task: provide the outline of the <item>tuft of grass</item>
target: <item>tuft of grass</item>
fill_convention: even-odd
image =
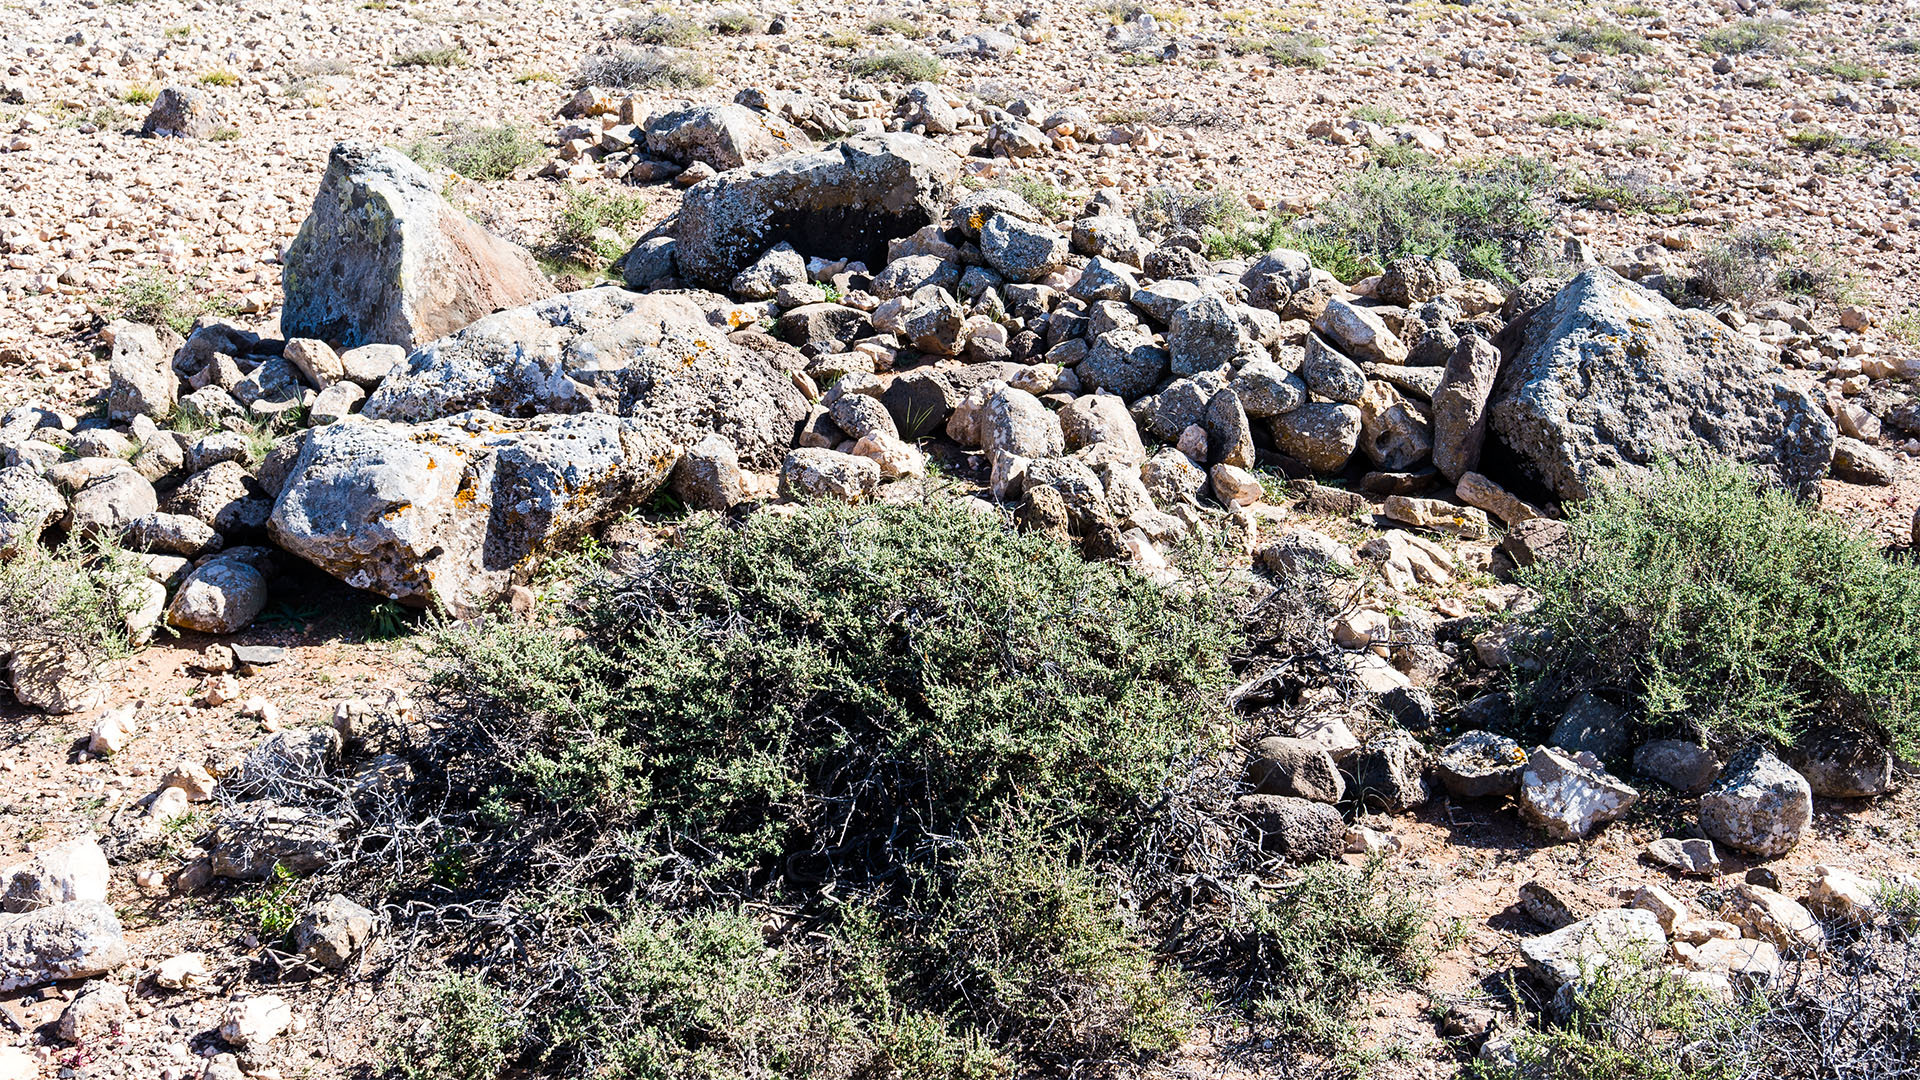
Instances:
[[[856,77],[907,83],[938,82],[945,74],[944,65],[931,55],[912,49],[898,49],[852,59],[846,62],[846,69]]]
[[[1890,558],[1840,519],[1761,485],[1740,465],[1705,462],[1658,464],[1646,473],[1601,486],[1594,499],[1569,507],[1574,556],[1528,568],[1521,578],[1543,598],[1522,623],[1552,636],[1539,650],[1541,670],[1534,687],[1582,684],[1624,687],[1635,695],[1650,728],[1675,727],[1720,746],[1733,746],[1759,737],[1790,745],[1806,725],[1824,718],[1878,729],[1904,758],[1920,747],[1920,566]]]
[[[133,105],[143,105],[150,104],[157,99],[157,90],[151,83],[139,83],[130,87],[120,95],[121,102]]]
[[[62,664],[75,675],[126,656],[130,650],[126,619],[137,611],[141,599],[136,587],[146,576],[139,559],[120,548],[110,538],[71,536],[51,551],[31,536],[21,536],[0,564],[0,641],[6,641],[20,663],[30,654],[43,656],[47,663]],[[7,507],[9,514],[25,514],[29,507]]]
[[[665,13],[642,17],[638,16],[626,20],[615,28],[616,35],[640,45],[683,47],[693,44],[707,36],[708,28],[695,19]]]
[[[1890,74],[1885,70],[1846,59],[1828,59],[1815,65],[1815,70],[1848,81],[1866,81],[1887,78]]]
[[[1659,182],[1638,170],[1597,175],[1577,174],[1570,186],[1573,196],[1589,207],[1620,213],[1645,213],[1678,214],[1687,210],[1688,201],[1684,192]]]
[[[470,59],[465,50],[457,46],[445,46],[416,50],[396,56],[392,62],[395,67],[453,68],[466,66]]]
[[[1374,145],[1369,150],[1369,158],[1374,165],[1387,169],[1421,168],[1433,166],[1438,162],[1434,156],[1411,143],[1391,142]]]
[[[1348,115],[1352,118],[1364,122],[1388,126],[1406,123],[1406,117],[1390,107],[1368,104],[1364,104],[1351,109]]]
[[[523,85],[540,82],[556,83],[560,81],[551,73],[543,69],[529,69],[516,74],[513,81],[517,85]]]
[[[697,61],[689,57],[664,55],[649,51],[621,47],[605,52],[593,54],[584,59],[574,79],[575,87],[598,86],[613,88],[638,88],[667,87],[689,89],[711,85],[712,77]]]
[[[482,181],[493,181],[507,178],[543,153],[545,144],[513,123],[496,126],[470,126],[455,124],[445,135],[417,139],[402,150],[417,162],[430,168],[449,168],[463,176]]]
[[[924,32],[916,23],[909,19],[897,16],[877,17],[866,24],[865,33],[872,36],[897,35],[913,40],[920,38]]]
[[[208,134],[208,140],[214,142],[224,142],[235,141],[240,138],[241,132],[237,127],[229,125],[221,125]]]
[[[154,325],[164,325],[183,335],[191,331],[195,321],[202,312],[195,300],[197,293],[171,272],[154,267],[122,281],[108,300],[108,307],[116,317]]]
[[[764,32],[768,24],[764,17],[749,11],[735,9],[717,12],[708,19],[707,25],[713,32],[726,36],[745,36]]]
[[[557,213],[545,255],[567,270],[597,275],[625,253],[630,245],[630,236],[643,221],[648,204],[643,196],[612,189],[573,188],[568,190],[566,202]]]
[[[1754,230],[1739,234],[1705,249],[1693,258],[1691,266],[1694,276],[1690,284],[1691,292],[1706,301],[1731,302],[1749,306],[1779,293],[1780,258],[1793,250],[1793,243],[1784,234],[1767,230]]]
[[[1555,111],[1541,118],[1539,122],[1544,126],[1566,130],[1602,130],[1611,126],[1611,122],[1605,118],[1580,112]]]
[[[200,74],[196,80],[203,85],[222,87],[231,87],[237,85],[239,81],[237,74],[225,69],[214,69]]]
[[[1654,42],[1635,32],[1611,23],[1594,22],[1563,27],[1554,36],[1554,42],[1582,51],[1610,55],[1650,55],[1658,51]]]
[[[1764,53],[1778,55],[1790,55],[1796,51],[1792,43],[1795,32],[1794,24],[1788,21],[1768,19],[1746,19],[1729,26],[1718,28],[1702,36],[1699,46],[1706,52],[1738,55]]]
[[[1295,33],[1284,33],[1262,38],[1236,38],[1229,41],[1228,48],[1235,56],[1260,56],[1279,66],[1317,69],[1325,68],[1330,63],[1324,51],[1327,44],[1326,40],[1317,36]]]

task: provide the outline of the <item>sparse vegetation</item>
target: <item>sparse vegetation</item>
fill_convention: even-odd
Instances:
[[[892,34],[911,39],[919,39],[923,32],[918,25],[909,19],[897,16],[886,16],[873,19],[865,26],[866,34],[877,36]]]
[[[237,85],[239,81],[237,74],[225,69],[214,69],[200,74],[196,80],[203,85],[222,87],[231,87]]]
[[[1552,39],[1559,44],[1576,50],[1611,55],[1650,55],[1658,50],[1654,43],[1638,33],[1614,24],[1597,22],[1563,26]]]
[[[465,50],[457,46],[443,46],[412,51],[396,56],[393,61],[393,66],[398,67],[454,68],[466,66],[469,62],[469,58]]]
[[[1605,118],[1586,113],[1558,111],[1543,116],[1539,122],[1544,126],[1566,130],[1602,130],[1611,126],[1611,122]]]
[[[746,10],[732,9],[716,13],[708,19],[708,27],[716,33],[728,36],[737,36],[761,33],[767,28],[767,22],[762,16]]]
[[[856,77],[907,83],[940,81],[944,74],[944,66],[931,55],[913,49],[899,49],[847,60],[847,70]]]
[[[707,27],[696,20],[679,15],[660,13],[646,16],[636,16],[626,20],[616,27],[617,35],[636,44],[676,47],[686,47],[704,38],[708,32]]]
[[[195,295],[186,283],[164,269],[153,268],[128,278],[121,283],[108,300],[108,305],[117,317],[133,321],[166,326],[183,335],[189,331],[202,310],[195,302]]]
[[[417,139],[403,149],[409,157],[429,168],[446,168],[471,179],[489,181],[506,179],[542,154],[544,147],[540,141],[516,125],[472,126],[456,123],[444,135]]]
[[[568,271],[599,275],[613,262],[623,256],[630,245],[632,231],[643,221],[648,204],[644,197],[630,192],[597,188],[569,188],[565,205],[557,213],[550,241],[544,254]]]
[[[663,56],[653,52],[624,47],[616,47],[608,51],[592,54],[584,59],[574,81],[575,87],[598,86],[616,88],[647,88],[654,87],[697,88],[711,84],[713,78],[695,59],[682,56]]]
[[[1881,730],[1903,756],[1920,747],[1920,641],[1920,567],[1891,559],[1839,520],[1762,486],[1734,464],[1663,462],[1645,474],[1602,486],[1592,499],[1569,508],[1576,557],[1529,568],[1523,578],[1543,599],[1524,624],[1552,633],[1540,650],[1543,674],[1534,685],[1555,697],[1575,683],[1631,688],[1651,728],[1676,728],[1721,745],[1759,737],[1790,744],[1804,724],[1823,717]]]
[[[1229,41],[1229,50],[1236,56],[1260,56],[1277,65],[1317,69],[1326,67],[1329,62],[1325,50],[1327,43],[1324,39],[1316,36],[1294,33],[1286,33],[1260,38],[1234,38]]]
[[[1822,61],[1817,65],[1817,69],[1826,74],[1848,81],[1866,81],[1887,78],[1890,74],[1883,69],[1877,68],[1844,58],[1835,58]]]
[[[120,99],[123,103],[134,105],[143,105],[150,104],[157,99],[157,89],[150,83],[138,83],[131,86],[121,94]]]
[[[1589,207],[1621,213],[1646,213],[1677,214],[1685,211],[1688,205],[1685,193],[1654,179],[1646,173],[1635,170],[1594,175],[1580,174],[1575,176],[1571,185],[1572,194]]]
[[[1781,233],[1754,229],[1708,247],[1693,258],[1691,266],[1694,276],[1689,285],[1693,294],[1709,302],[1732,302],[1748,306],[1778,293],[1781,257],[1793,249],[1792,241]]]
[[[0,528],[0,541],[10,548],[0,563],[0,639],[16,651],[16,663],[33,653],[52,666],[65,658],[67,668],[76,674],[129,654],[128,619],[144,602],[138,585],[146,579],[140,560],[106,538],[73,536],[52,551],[26,536],[10,538]],[[32,508],[17,506],[0,508],[26,517]]]
[[[1390,107],[1368,104],[1362,104],[1349,111],[1349,116],[1356,120],[1387,126],[1391,126],[1405,123],[1406,117]]]
[[[1792,23],[1782,20],[1760,19],[1748,19],[1709,32],[1701,38],[1700,45],[1703,50],[1714,53],[1737,55],[1763,53],[1779,55],[1791,55],[1795,50],[1792,44],[1794,28]]]

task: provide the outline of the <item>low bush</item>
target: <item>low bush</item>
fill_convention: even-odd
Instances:
[[[719,12],[710,17],[707,25],[713,32],[728,36],[740,36],[761,33],[766,29],[768,22],[764,17],[749,11],[734,9]]]
[[[1550,635],[1537,649],[1541,672],[1532,683],[1533,694],[1557,700],[1579,686],[1613,686],[1634,693],[1650,726],[1675,728],[1723,747],[1761,738],[1789,744],[1808,724],[1834,720],[1881,731],[1903,757],[1920,747],[1920,566],[1889,557],[1840,520],[1763,485],[1731,463],[1667,463],[1601,487],[1592,500],[1569,507],[1573,557],[1535,564],[1520,576],[1542,599],[1523,624]]]
[[[393,61],[394,67],[418,67],[445,68],[464,67],[469,61],[469,57],[463,49],[457,46],[443,46],[412,51],[398,55]]]
[[[945,70],[941,62],[929,54],[911,49],[898,49],[853,59],[846,61],[846,69],[855,77],[906,83],[937,82],[943,77]]]
[[[1684,192],[1660,182],[1638,170],[1593,175],[1581,174],[1575,177],[1571,186],[1573,196],[1591,208],[1623,213],[1648,213],[1679,214],[1687,209],[1688,201]]]
[[[1287,33],[1261,38],[1236,38],[1229,41],[1229,50],[1236,56],[1260,56],[1279,66],[1324,69],[1329,63],[1325,50],[1327,43],[1324,39],[1310,35]]]
[[[157,99],[157,89],[150,83],[139,83],[131,86],[121,94],[120,100],[124,103],[131,104],[150,104]]]
[[[1605,118],[1586,113],[1558,111],[1545,115],[1539,122],[1544,126],[1567,130],[1602,130],[1610,126],[1610,121]]]
[[[471,179],[493,181],[509,178],[520,168],[539,157],[545,149],[541,141],[520,127],[510,123],[497,126],[470,126],[456,123],[445,135],[416,140],[403,151],[420,164],[433,168],[444,167]]]
[[[162,268],[154,267],[140,272],[124,280],[104,301],[113,317],[167,327],[183,335],[190,332],[196,320],[203,315],[228,315],[233,311],[232,299],[221,293],[206,291],[193,282]]]
[[[1597,22],[1563,27],[1554,36],[1554,42],[1573,49],[1610,55],[1650,55],[1658,50],[1654,43],[1641,35],[1614,24]]]
[[[1688,288],[1694,297],[1710,302],[1731,302],[1749,306],[1777,294],[1779,290],[1782,257],[1793,250],[1793,243],[1782,234],[1771,230],[1750,230],[1708,247],[1691,260],[1692,277]]]
[[[20,538],[13,551],[0,561],[0,649],[10,650],[25,644],[73,659],[73,670],[85,670],[125,656],[130,652],[126,620],[136,612],[143,598],[135,588],[146,576],[139,559],[107,541],[75,536],[51,551],[28,538]]]
[[[574,80],[576,88],[591,86],[614,88],[638,88],[665,87],[688,89],[711,85],[712,77],[695,59],[683,56],[667,56],[641,49],[618,47],[592,54],[583,60]]]
[[[630,192],[595,188],[568,188],[565,203],[556,216],[546,254],[549,258],[597,273],[626,253],[633,231],[644,219],[648,204],[646,198]]]
[[[1748,19],[1709,32],[1700,39],[1700,47],[1707,52],[1726,54],[1748,54],[1765,53],[1790,56],[1795,50],[1792,42],[1796,31],[1793,23],[1783,20],[1761,19]]]
[[[894,34],[910,39],[918,39],[924,33],[918,25],[909,19],[897,16],[877,17],[866,24],[865,32],[870,35],[879,36]]]
[[[692,44],[707,36],[707,28],[695,19],[671,14],[656,14],[647,16],[637,16],[624,20],[615,27],[615,35],[637,44],[682,47]]]
[[[225,69],[215,69],[203,73],[198,76],[198,82],[204,85],[223,87],[231,87],[237,85],[239,81],[237,74]]]

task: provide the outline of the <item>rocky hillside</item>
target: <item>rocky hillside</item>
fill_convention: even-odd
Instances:
[[[13,1025],[0,1076],[963,1075],[1634,1075],[1684,1038],[1710,1077],[1911,1075],[1916,852],[1903,782],[1920,738],[1920,309],[1908,310],[1920,28],[1905,9],[1861,4],[1312,7],[587,8],[384,3],[234,8],[144,0],[21,9],[5,28],[0,209],[0,644],[10,692],[0,770],[31,779],[1,815],[0,1005]]]

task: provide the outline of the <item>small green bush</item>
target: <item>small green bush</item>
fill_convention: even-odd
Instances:
[[[1759,1060],[1747,1060],[1752,1030],[1762,1007],[1757,999],[1741,997],[1725,1002],[1667,970],[1645,968],[1625,959],[1596,966],[1571,997],[1571,1012],[1562,1023],[1522,1029],[1511,1045],[1518,1067],[1478,1062],[1473,1074],[1479,1080],[1751,1080]]]
[[[1343,261],[1368,260],[1379,265],[1409,254],[1452,258],[1470,276],[1511,283],[1518,280],[1523,263],[1537,252],[1550,223],[1547,196],[1555,181],[1550,170],[1533,162],[1511,161],[1483,167],[1457,169],[1441,166],[1388,169],[1375,166],[1360,172],[1310,217],[1286,226],[1294,235],[1329,253],[1339,253]]]
[[[446,68],[463,67],[470,61],[466,52],[458,46],[446,46],[419,50],[398,55],[393,61],[394,67],[419,67]]]
[[[1610,23],[1590,23],[1564,27],[1558,31],[1554,38],[1557,43],[1579,50],[1609,55],[1650,55],[1658,50],[1653,42],[1634,32]]]
[[[1329,61],[1324,51],[1327,43],[1322,37],[1294,33],[1288,33],[1261,38],[1234,38],[1229,43],[1229,50],[1236,56],[1258,55],[1279,66],[1319,69],[1327,67]]]
[[[151,104],[157,97],[157,91],[151,83],[140,83],[131,86],[121,94],[120,100],[124,103],[131,104]]]
[[[1370,160],[1377,167],[1390,169],[1424,168],[1436,165],[1438,160],[1431,154],[1410,143],[1391,142],[1374,145],[1369,151]]]
[[[1795,50],[1791,41],[1796,32],[1794,24],[1785,20],[1749,19],[1708,32],[1701,38],[1700,47],[1705,51],[1722,54],[1746,54],[1765,53],[1790,56]]]
[[[447,973],[425,988],[412,992],[406,1011],[414,1022],[404,1034],[389,1041],[385,1055],[406,1080],[468,1080],[497,1077],[516,1054],[521,1037],[520,1023],[497,991],[478,977]]]
[[[1017,194],[1032,207],[1052,220],[1059,220],[1072,209],[1072,203],[1067,194],[1056,185],[1044,179],[1023,175],[1013,175],[1001,182],[998,186]]]
[[[1750,306],[1779,292],[1780,259],[1793,249],[1792,241],[1779,232],[1752,229],[1704,249],[1690,261],[1694,277],[1689,284],[1694,295],[1711,302],[1732,302]]]
[[[1571,186],[1573,196],[1589,207],[1621,213],[1648,213],[1679,214],[1687,209],[1688,201],[1684,192],[1659,182],[1639,170],[1596,175],[1576,174]]]
[[[641,45],[684,47],[699,41],[708,34],[707,27],[694,19],[670,14],[631,17],[615,27],[615,33],[620,37]]]
[[[909,19],[897,16],[887,16],[873,19],[865,26],[865,31],[868,35],[879,36],[894,34],[910,39],[919,39],[925,32],[915,23]]]
[[[150,268],[123,281],[108,299],[107,305],[116,317],[149,324],[166,326],[183,335],[190,332],[203,307],[196,300],[197,294],[188,284],[163,268]]]
[[[1887,78],[1889,74],[1886,70],[1844,59],[1830,59],[1817,64],[1817,70],[1847,81],[1866,81]]]
[[[945,73],[944,65],[931,55],[913,49],[900,49],[852,59],[846,62],[847,70],[856,77],[910,83],[939,81]]]
[[[1610,120],[1590,114],[1576,112],[1556,111],[1541,118],[1540,122],[1543,126],[1569,130],[1601,130],[1610,127]]]
[[[471,179],[493,181],[509,178],[519,169],[540,156],[546,148],[537,138],[516,125],[510,123],[497,126],[469,126],[457,123],[445,135],[417,140],[404,149],[410,158],[430,168],[444,167]]]
[[[547,251],[548,257],[598,274],[626,252],[631,233],[644,219],[648,201],[640,195],[618,190],[591,188],[569,188],[566,202],[557,213]],[[607,231],[616,235],[608,239]]]
[[[740,36],[762,33],[767,27],[767,20],[757,14],[747,11],[735,9],[718,12],[709,18],[708,27],[716,33],[728,36]]]
[[[1364,104],[1351,109],[1348,116],[1363,122],[1389,126],[1405,123],[1407,118],[1390,107]]]
[[[136,611],[141,599],[136,587],[146,574],[138,559],[104,538],[72,537],[53,551],[24,536],[0,563],[0,642],[16,649],[28,643],[51,654],[71,657],[80,671],[126,656],[130,651],[126,619]]]
[[[576,88],[591,86],[618,88],[668,87],[686,89],[703,87],[711,84],[713,78],[695,59],[683,56],[662,56],[653,52],[619,46],[609,51],[592,54],[583,60],[574,80]]]
[[[238,76],[232,72],[224,69],[215,69],[203,73],[199,76],[197,81],[204,85],[223,87],[231,87],[237,85],[239,81]]]
[[[1758,484],[1744,469],[1727,463],[1660,463],[1644,475],[1601,486],[1594,498],[1569,508],[1575,556],[1523,570],[1522,580],[1543,598],[1522,624],[1551,634],[1538,651],[1542,669],[1534,688],[1604,685],[1630,689],[1653,728],[1673,727],[1725,747],[1760,737],[1789,745],[1808,724],[1831,720],[1878,728],[1904,757],[1920,746],[1920,566],[1889,558],[1841,521]]]

